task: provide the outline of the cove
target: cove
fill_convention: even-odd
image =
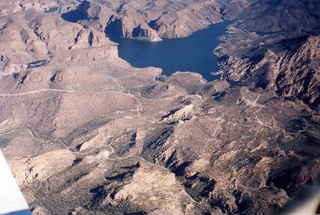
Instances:
[[[217,38],[226,33],[226,28],[232,21],[225,21],[220,23],[214,24],[205,29],[195,32],[190,36],[185,38],[169,39],[164,39],[159,42],[150,42],[133,39],[121,38],[115,38],[111,37],[110,39],[118,44],[118,56],[130,63],[133,66],[139,68],[143,68],[151,66],[160,68],[164,71],[161,73],[168,76],[177,71],[189,71],[196,72],[202,75],[206,80],[211,81],[218,78],[209,73],[217,72],[219,68],[217,64],[218,58],[212,51],[222,42]]]

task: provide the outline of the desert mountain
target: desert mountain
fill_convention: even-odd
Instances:
[[[268,1],[210,1],[110,1],[106,0],[78,1],[29,1],[4,1],[0,5],[0,146],[7,159],[21,189],[34,214],[262,214],[275,213],[306,188],[320,179],[319,146],[320,138],[319,87],[319,4],[317,0],[299,1],[290,0]],[[221,79],[208,83],[201,75],[191,72],[177,72],[169,76],[161,75],[161,69],[152,67],[140,69],[133,67],[118,56],[117,47],[106,35],[155,41],[164,38],[184,37],[211,24],[231,19],[236,21],[228,27],[229,33],[221,38],[224,42],[214,52],[220,57]]]

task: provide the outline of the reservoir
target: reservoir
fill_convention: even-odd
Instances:
[[[210,73],[215,72],[219,69],[217,65],[218,57],[214,55],[213,51],[221,42],[218,37],[226,33],[226,28],[232,21],[225,21],[225,22],[214,24],[203,30],[197,31],[190,36],[185,38],[169,39],[164,39],[159,42],[150,42],[124,38],[111,38],[111,40],[119,44],[118,49],[118,56],[127,61],[133,66],[138,68],[151,67],[159,67],[164,71],[161,73],[168,76],[177,71],[189,71],[196,72],[200,74],[209,81],[215,80],[214,76]]]

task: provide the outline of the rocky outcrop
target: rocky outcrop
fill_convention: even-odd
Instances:
[[[174,121],[181,121],[190,120],[192,116],[193,109],[193,105],[191,104],[189,105],[187,105],[180,109],[176,110],[175,110],[164,116],[162,118],[163,121],[171,122]]]
[[[132,9],[130,2],[126,5],[121,5],[116,15],[112,16],[108,22],[105,31],[107,35],[119,37],[135,38],[152,41],[158,41],[162,38],[170,38],[185,37],[196,31],[204,28],[211,24],[216,23],[221,21],[221,16],[219,12],[219,4],[213,1],[211,2],[202,2],[192,3],[192,5],[184,5],[179,2],[171,3],[173,5],[167,4],[163,5],[151,4],[144,6],[142,4],[140,9]],[[166,10],[162,13],[159,13],[162,9]],[[165,9],[163,9],[171,7],[169,10]]]
[[[107,26],[105,32],[108,36],[113,37],[118,37],[133,38],[137,39],[151,41],[149,42],[161,41],[161,39],[156,31],[149,26],[145,23],[143,23],[137,26],[133,25],[133,23],[132,18],[124,17],[120,19],[119,18],[111,17],[111,18],[107,24]]]
[[[66,169],[71,166],[76,158],[77,157],[67,150],[55,150],[57,151],[52,151],[36,157],[34,158],[24,158],[20,160],[16,160],[14,163],[9,164],[13,172],[18,173],[14,176],[19,186],[26,184],[31,184],[35,180],[40,181],[44,181],[53,175],[58,173]]]
[[[176,38],[188,36],[198,30],[203,29],[212,24],[222,21],[222,17],[228,19],[232,19],[249,5],[249,1],[243,0],[237,1],[230,4],[219,1],[188,1],[162,2],[162,3],[139,1],[134,3],[130,1],[124,3],[116,2],[111,3],[92,0],[82,2],[78,7],[73,10],[71,9],[62,15],[65,20],[79,23],[86,27],[91,26],[100,31],[105,28],[104,32],[109,36],[114,37],[122,37],[139,39],[153,42],[159,41],[163,38]],[[229,17],[224,15],[229,13]]]
[[[273,3],[258,3],[248,8],[250,15],[246,11],[242,16],[247,17],[248,21],[239,21],[235,26],[242,29],[238,33],[231,35],[232,34],[223,37],[228,44],[224,44],[217,48],[215,52],[221,57],[221,66],[222,70],[226,71],[226,75],[230,80],[237,81],[241,84],[250,85],[253,87],[260,87],[264,89],[273,89],[281,96],[291,99],[298,99],[315,108],[319,107],[319,91],[320,87],[319,70],[319,47],[318,16],[316,11],[312,12],[318,3],[317,1],[311,1],[308,3],[304,3],[298,8],[295,6],[290,8],[299,11],[294,14],[307,14],[305,19],[298,15],[296,19],[286,19],[281,21],[281,25],[287,26],[282,29],[273,30],[261,14],[270,14],[273,7]],[[277,16],[286,13],[286,9],[285,4],[294,4],[294,1],[279,1],[275,8],[277,8],[276,15],[272,18],[278,20]],[[272,34],[264,35],[258,31],[264,31],[263,26],[271,32],[276,31]],[[251,25],[252,20],[256,22],[264,22],[264,24],[258,25]],[[296,26],[293,34],[290,26]],[[248,32],[249,31],[257,31],[257,34]],[[252,7],[260,9],[258,11],[252,9]],[[280,26],[275,23],[276,28]],[[236,37],[239,41],[235,41]]]
[[[8,15],[12,15],[12,13],[18,13],[25,10],[34,9],[40,12],[47,12],[54,11],[58,10],[61,6],[61,5],[58,0],[50,1],[44,1],[40,2],[36,0],[25,1],[21,0],[16,1],[14,0],[9,0],[4,2],[0,2],[0,6],[1,8],[0,13],[0,17],[3,17]],[[67,0],[69,1],[65,1],[65,5],[63,6],[69,7],[75,3],[77,2],[73,0]]]
[[[287,97],[294,97],[302,100],[306,103],[310,105],[315,107],[319,107],[320,103],[320,51],[319,53],[320,45],[320,35],[316,36],[310,36],[300,45],[299,49],[292,53],[288,52],[284,54],[278,58],[276,64],[279,69],[279,73],[276,76],[275,84],[277,88],[277,93],[282,96]]]
[[[156,19],[149,22],[150,27],[156,30],[161,38],[174,38],[185,37],[198,30],[205,28],[211,24],[216,23],[222,21],[220,11],[220,5],[213,1],[209,2],[198,2],[181,9],[177,11],[170,11],[160,16]]]
[[[49,14],[45,16],[41,13],[31,9],[22,13],[16,14],[14,20],[9,16],[0,18],[3,24],[0,33],[1,35],[0,40],[2,41],[0,47],[1,52],[0,61],[1,75],[19,74],[25,70],[30,68],[30,65],[35,65],[40,62],[46,62],[46,64],[51,61],[55,63],[63,61],[76,62],[83,61],[88,58],[91,60],[105,59],[111,57],[117,57],[117,47],[110,40],[106,39],[104,33],[98,31],[94,29],[83,29],[79,24],[67,23],[60,18],[58,14]],[[93,48],[91,51],[87,48]],[[54,58],[55,55],[59,58]],[[67,54],[63,53],[70,52]],[[110,46],[112,44],[115,46]]]
[[[292,36],[298,36],[304,33],[312,31],[319,28],[319,10],[317,9],[320,6],[319,1],[313,0],[309,0],[302,2],[294,0],[279,0],[275,1],[259,1],[251,5],[247,8],[244,11],[239,17],[236,26],[241,29],[245,29],[250,31],[261,32],[282,32],[285,34]]]
[[[273,89],[277,91],[278,95],[292,99],[297,98],[314,107],[318,107],[319,103],[319,89],[320,85],[319,72],[319,55],[318,51],[319,47],[319,36],[310,36],[312,35],[285,40],[283,40],[272,45],[263,45],[257,48],[251,55],[244,57],[230,56],[226,62],[221,64],[222,68],[228,69],[226,76],[233,81],[237,81],[242,84],[253,84],[252,87],[260,87],[264,89]],[[297,47],[292,50],[293,46]],[[286,48],[290,46],[290,50]]]
[[[168,171],[166,172],[161,168],[152,166],[148,164],[140,163],[143,166],[136,170],[132,176],[131,180],[123,186],[121,186],[120,190],[115,193],[114,199],[117,200],[121,199],[124,200],[130,198],[132,203],[137,204],[137,205],[143,203],[142,207],[147,208],[152,213],[156,214],[162,212],[162,213],[166,212],[170,214],[193,214],[194,204],[193,200],[189,196],[180,185],[176,179],[174,174]],[[183,205],[181,204],[183,201]]]

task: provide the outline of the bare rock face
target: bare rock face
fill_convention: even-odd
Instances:
[[[44,181],[53,175],[71,166],[76,157],[70,151],[66,150],[58,150],[56,151],[51,151],[42,155],[30,159],[24,158],[20,160],[14,162],[11,166],[13,172],[24,173],[28,173],[25,175],[15,175],[15,179],[20,186],[25,183],[29,183],[31,184],[33,180]]]
[[[110,21],[109,19],[108,25],[106,29],[106,34],[107,34],[114,37],[116,37],[137,38],[142,40],[157,41],[161,41],[161,39],[156,31],[149,26],[145,23],[139,24],[141,25],[135,26],[132,22],[132,18],[126,17],[119,19],[113,17]]]
[[[303,32],[308,32],[315,29],[319,27],[319,12],[317,8],[320,6],[318,1],[314,0],[308,0],[303,2],[299,2],[294,0],[279,0],[275,1],[259,1],[251,5],[245,9],[243,13],[239,16],[239,20],[236,26],[241,29],[245,29],[250,31],[263,32],[287,32],[292,36],[296,36]]]
[[[136,171],[133,175],[131,180],[126,184],[115,194],[114,199],[117,200],[125,200],[130,198],[132,203],[136,204],[140,204],[143,202],[143,207],[147,208],[154,213],[154,211],[168,211],[172,214],[192,214],[194,210],[194,203],[192,198],[185,192],[183,188],[176,179],[173,173],[166,172],[161,169],[156,169],[157,167],[150,166],[138,169]],[[180,204],[183,202],[183,205]]]
[[[176,2],[172,5],[160,5],[153,3],[149,3],[144,6],[143,1],[140,4],[141,9],[136,11],[131,9],[130,4],[121,7],[116,15],[112,16],[107,24],[105,32],[111,36],[143,39],[153,41],[158,41],[162,38],[170,38],[185,37],[189,35],[193,32],[204,28],[211,24],[221,21],[221,16],[219,13],[219,5],[214,2],[192,2],[191,5],[185,5],[180,2]],[[162,13],[158,12],[164,10]]]
[[[223,40],[236,45],[223,45],[216,50],[216,53],[226,60],[220,64],[226,71],[226,75],[232,80],[248,84],[251,83],[255,87],[260,87],[266,89],[274,89],[280,95],[292,99],[297,98],[310,105],[318,109],[319,103],[319,91],[320,87],[319,70],[319,37],[318,22],[319,12],[314,10],[318,3],[317,1],[310,1],[302,4],[298,8],[294,1],[279,1],[276,5],[277,11],[273,19],[288,12],[284,4],[296,5],[290,8],[296,11],[296,18],[287,18],[278,23],[274,23],[275,30],[269,26],[269,21],[259,14],[270,14],[273,3],[269,2],[259,7],[260,3],[249,7],[250,15],[246,12],[241,16],[248,16],[248,21],[240,21],[235,24],[238,34],[225,36]],[[265,24],[260,24],[253,27],[252,22],[265,22]],[[259,28],[264,28],[269,29],[268,34],[262,33],[268,31]],[[306,17],[298,16],[297,14],[306,14]],[[287,26],[279,30],[281,24]],[[257,10],[250,10],[251,7],[257,8]],[[251,32],[247,31],[256,31],[258,34]],[[235,41],[236,37],[239,40]]]
[[[6,16],[1,18],[3,24],[1,32],[2,41],[0,46],[1,52],[0,63],[1,75],[16,74],[16,78],[20,72],[28,69],[45,65],[52,60],[57,62],[57,58],[54,58],[55,55],[60,56],[66,52],[70,52],[67,56],[78,53],[70,50],[75,50],[89,48],[96,48],[96,50],[89,50],[87,55],[91,55],[91,59],[97,59],[102,57],[117,56],[117,52],[116,47],[110,47],[111,42],[105,38],[104,34],[93,29],[91,30],[83,29],[80,25],[69,23],[65,23],[59,16],[51,14],[46,15],[31,8],[23,13],[17,13],[14,17]],[[84,55],[84,59],[79,56],[71,56],[70,61],[83,60],[89,57]],[[67,60],[65,55],[63,61]]]
[[[104,27],[104,32],[111,37],[121,37],[132,38],[150,41],[159,41],[163,38],[175,38],[188,36],[194,32],[215,23],[222,21],[223,14],[221,12],[226,13],[231,6],[225,2],[211,1],[173,1],[175,2],[165,1],[160,2],[139,0],[134,2],[129,1],[125,3],[110,1],[84,1],[74,10],[69,10],[61,16],[66,20],[73,22],[77,22],[84,26],[91,26],[101,31]],[[249,1],[241,0],[231,3],[237,8],[231,14],[239,14],[243,9],[249,5]]]
[[[15,2],[9,2],[1,9],[0,28],[0,145],[27,200],[33,213],[38,214],[264,214],[275,213],[310,184],[320,180],[319,150],[320,132],[319,95],[319,37],[317,30],[308,25],[290,36],[285,27],[282,33],[263,35],[252,27],[251,17],[258,23],[257,13],[268,14],[272,7],[282,9],[285,2],[292,5],[295,1],[277,1],[276,5],[263,1],[192,1],[188,2],[148,1],[118,1],[46,2],[22,7]],[[190,72],[177,72],[168,77],[161,75],[161,70],[157,68],[136,69],[117,56],[117,45],[104,36],[112,28],[120,36],[151,40],[186,36],[219,20],[237,17],[247,7],[240,19],[228,29],[231,33],[222,37],[224,41],[214,52],[220,56],[222,79],[209,83],[198,74]],[[299,12],[311,20],[318,18],[314,14],[315,2],[308,1]],[[30,1],[22,1],[24,6]]]
[[[319,62],[320,58],[320,54],[319,50],[320,46],[320,36],[319,35],[315,36],[309,36],[304,42],[298,50],[293,54],[288,54],[281,59],[286,66],[280,66],[280,71],[277,75],[276,81],[275,85],[277,85],[278,93],[286,97],[296,97],[302,100],[306,103],[316,107],[320,105],[320,66]]]

